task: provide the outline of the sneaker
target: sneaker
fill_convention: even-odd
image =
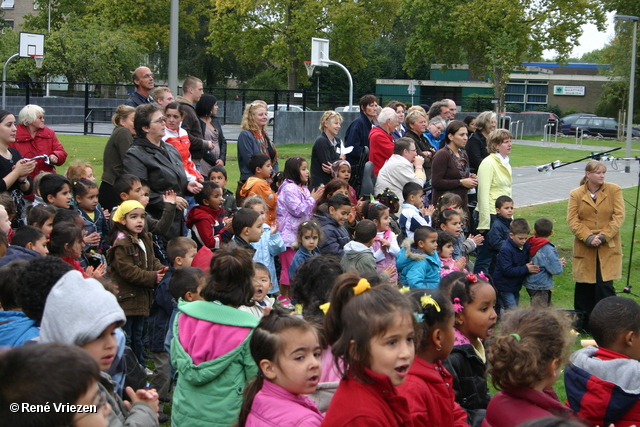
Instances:
[[[289,298],[283,295],[282,295],[278,297],[277,300],[283,308],[290,310],[294,310],[295,308],[289,299]]]

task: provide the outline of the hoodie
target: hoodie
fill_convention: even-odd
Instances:
[[[253,176],[247,179],[247,180],[240,190],[239,194],[246,199],[247,198],[253,196],[260,196],[266,204],[268,209],[266,213],[266,221],[271,227],[276,219],[277,195],[271,188],[265,179]]]
[[[414,247],[412,239],[407,238],[403,242],[402,248],[396,259],[396,266],[400,276],[400,280],[403,285],[408,286],[412,289],[420,288],[427,289],[434,289],[438,287],[440,280],[440,275],[441,263],[437,251],[430,255],[420,251]]]
[[[34,250],[28,249],[20,246],[12,245],[8,247],[6,254],[0,259],[0,267],[4,266],[13,261],[19,260],[23,260],[28,261],[34,258],[42,256],[42,255]]]
[[[560,275],[563,271],[563,266],[559,259],[559,256],[555,247],[548,239],[539,237],[531,237],[527,240],[530,245],[529,254],[532,263],[540,267],[540,272],[529,274],[525,277],[524,285],[527,289],[538,290],[549,290],[554,288],[553,275]]]
[[[204,205],[198,205],[189,210],[186,221],[186,225],[192,232],[194,238],[199,246],[205,246],[211,249],[216,249],[220,248],[221,244],[229,242],[232,236],[224,227],[225,210],[221,208],[217,210]]]
[[[346,272],[350,272],[354,270],[360,275],[364,273],[377,273],[376,266],[376,262],[374,256],[373,249],[357,241],[351,241],[344,246],[344,254],[341,260],[341,264],[344,268]]]
[[[28,317],[21,311],[0,311],[0,347],[9,347],[20,346],[25,342],[39,336],[40,332],[36,322]]]

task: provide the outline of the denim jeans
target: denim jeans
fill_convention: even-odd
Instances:
[[[145,365],[143,354],[144,347],[143,344],[143,334],[144,324],[146,321],[147,317],[139,315],[137,316],[127,316],[126,319],[127,319],[126,323],[122,328],[126,336],[126,345],[130,347],[142,365]]]
[[[503,292],[499,292],[499,297],[503,311],[517,309],[519,302],[520,295],[516,292]]]

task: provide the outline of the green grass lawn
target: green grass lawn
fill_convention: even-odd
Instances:
[[[618,147],[626,147],[626,140],[621,141],[613,140],[609,140],[593,139],[585,137],[582,141],[583,145],[599,146],[615,148]],[[561,143],[576,144],[575,137],[558,137],[557,143]],[[523,136],[522,140],[541,141],[542,139],[542,135],[537,135],[535,136]],[[632,150],[640,150],[640,141],[632,141]],[[552,144],[556,142],[554,137],[551,138]]]

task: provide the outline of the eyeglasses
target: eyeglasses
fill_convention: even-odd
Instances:
[[[106,397],[103,393],[102,391],[98,390],[97,395],[98,400],[95,404],[96,412],[105,407],[108,402]],[[75,424],[81,420],[82,419],[90,415],[93,415],[93,413],[87,413],[79,417],[70,424],[70,426]]]
[[[152,123],[166,123],[167,119],[166,117],[161,117],[163,118],[160,118],[156,120],[152,121]]]

